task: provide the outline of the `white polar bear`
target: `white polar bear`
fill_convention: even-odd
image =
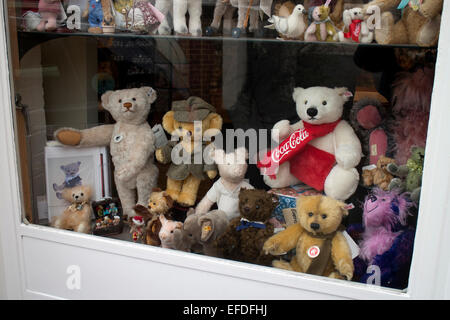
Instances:
[[[355,168],[360,162],[362,155],[362,150],[360,142],[353,129],[345,120],[341,120],[344,104],[353,95],[345,88],[338,88],[312,87],[307,89],[299,88],[294,89],[293,98],[296,103],[296,109],[301,121],[291,125],[288,120],[282,120],[275,124],[274,128],[279,130],[279,141],[283,141],[296,131],[305,127],[320,130],[324,128],[329,132],[308,142],[305,147],[287,162],[282,163],[275,177],[264,176],[265,183],[272,188],[283,188],[303,182],[320,191],[324,190],[327,195],[339,200],[346,200],[355,192],[359,182],[359,174]],[[272,134],[276,140],[275,130]],[[301,176],[302,180],[297,177]]]
[[[339,31],[338,36],[340,42],[351,42],[368,43],[372,43],[374,39],[374,34],[372,30],[370,30],[367,24],[367,20],[364,20],[364,12],[362,8],[354,8],[343,11],[343,21],[345,26],[344,30],[348,30],[348,32]]]
[[[202,0],[155,0],[155,7],[164,14],[165,18],[158,28],[158,33],[162,35],[169,35],[172,29],[169,24],[168,18],[168,14],[171,14],[173,18],[173,27],[176,34],[188,35],[188,33],[193,36],[201,36],[202,34],[201,22],[202,6]],[[189,30],[186,23],[186,22],[186,13],[189,13]]]

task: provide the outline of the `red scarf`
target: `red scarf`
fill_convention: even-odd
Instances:
[[[324,136],[330,133],[334,130],[341,120],[340,119],[334,122],[318,125],[314,125],[303,121],[304,128],[298,130],[293,133],[276,147],[276,148],[268,152],[264,158],[260,161],[258,161],[257,166],[264,175],[268,175],[271,179],[275,179],[279,166],[290,159],[297,154],[302,151],[309,142],[316,138]]]
[[[344,37],[348,39],[349,38],[356,42],[359,42],[359,38],[361,31],[361,26],[362,20],[352,20],[352,22],[349,27],[349,32],[345,33],[344,32]]]

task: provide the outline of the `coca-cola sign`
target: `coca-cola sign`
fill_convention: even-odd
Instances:
[[[291,152],[301,145],[309,137],[309,133],[306,129],[302,129],[295,132],[290,136],[288,140],[286,140],[276,148],[272,152],[271,158],[273,162],[278,163],[284,158]]]

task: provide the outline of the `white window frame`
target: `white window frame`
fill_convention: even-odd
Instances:
[[[16,144],[14,120],[13,96],[11,86],[11,66],[8,60],[7,25],[4,20],[4,7],[0,5],[0,97],[2,105],[0,113],[0,251],[0,262],[3,266],[4,276],[0,275],[0,287],[5,281],[6,298],[12,299],[35,298],[62,298],[30,290],[27,286],[24,246],[24,241],[46,241],[66,246],[69,250],[74,247],[95,250],[100,254],[105,253],[147,261],[150,270],[157,273],[161,264],[169,264],[182,271],[198,270],[217,278],[217,283],[225,290],[217,290],[215,294],[206,296],[195,295],[196,298],[211,299],[227,298],[227,291],[237,284],[241,287],[233,288],[236,298],[297,299],[320,298],[369,299],[450,299],[450,218],[450,77],[450,2],[445,0],[442,21],[434,88],[433,92],[420,207],[413,258],[410,275],[409,287],[405,292],[351,282],[337,280],[214,258],[148,246],[134,244],[123,241],[65,231],[42,226],[23,224],[21,218],[22,206],[19,168]],[[164,294],[169,297],[190,299],[189,295],[172,287]],[[142,294],[142,299],[155,297],[154,293]],[[101,297],[101,288],[98,289]]]

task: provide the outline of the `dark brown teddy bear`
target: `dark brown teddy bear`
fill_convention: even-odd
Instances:
[[[239,205],[240,217],[234,218],[229,224],[226,231],[215,242],[219,256],[228,259],[257,264],[266,265],[270,265],[273,258],[271,255],[266,255],[262,252],[262,248],[265,241],[274,234],[274,230],[273,225],[268,222],[274,209],[278,203],[278,199],[276,195],[269,194],[264,190],[255,190],[241,189],[239,196]]]

